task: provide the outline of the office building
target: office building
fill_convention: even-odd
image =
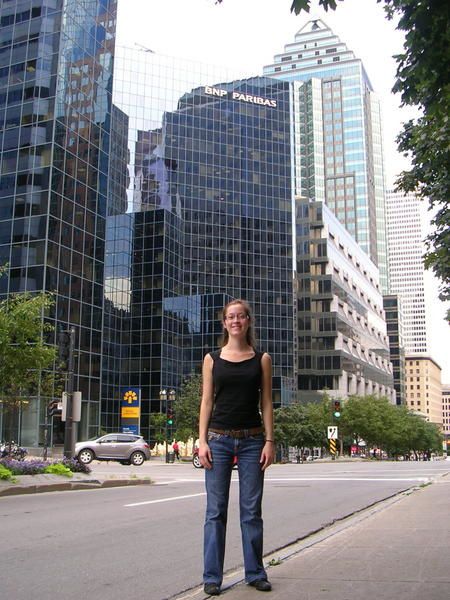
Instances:
[[[409,408],[423,414],[427,420],[442,427],[443,423],[443,410],[442,397],[441,374],[441,368],[432,358],[424,356],[410,356],[406,355],[406,375],[405,379],[406,387],[406,401]]]
[[[450,457],[450,384],[442,384],[442,401],[443,421],[444,449]]]
[[[398,295],[401,299],[402,305],[404,342],[406,355],[412,355],[419,354],[426,355],[431,353],[429,333],[431,329],[430,318],[431,301],[427,296],[423,258],[425,250],[424,240],[426,236],[426,205],[413,193],[406,194],[388,189],[386,196],[387,231],[388,249],[388,258],[390,277],[390,293]]]
[[[297,151],[296,170],[296,193],[312,200],[326,203],[379,269],[381,288],[386,293],[388,289],[388,276],[386,250],[384,181],[380,106],[362,62],[321,19],[310,20],[297,34],[293,42],[286,44],[283,52],[275,56],[272,64],[264,67],[264,75],[296,83],[294,90],[294,125]]]
[[[327,206],[321,202],[312,202],[297,196],[296,203],[296,271],[298,347],[298,379],[299,397],[301,401],[318,400],[325,390],[332,396],[344,398],[350,395],[374,395],[387,397],[392,403],[396,403],[392,367],[389,358],[389,342],[377,268]]]
[[[0,57],[0,138],[1,160],[0,209],[0,264],[8,263],[7,275],[0,279],[0,292],[3,297],[16,292],[37,292],[43,290],[54,293],[55,303],[48,320],[55,326],[54,342],[59,329],[74,326],[76,330],[75,389],[82,391],[83,405],[80,435],[87,437],[97,432],[100,409],[100,396],[106,219],[108,212],[108,181],[112,106],[111,99],[116,10],[116,0],[3,0],[0,5],[1,38]],[[47,398],[38,393],[23,412],[21,426],[14,435],[23,445],[36,446],[42,443]],[[52,443],[62,442],[63,429],[59,419],[53,419]]]
[[[164,87],[168,79],[153,76],[162,66],[169,72],[174,68],[165,58],[119,48],[116,56],[117,64],[113,105],[128,118],[128,195],[130,214],[109,217],[106,265],[105,340],[103,367],[103,396],[102,427],[109,429],[119,426],[117,400],[120,387],[130,386],[141,390],[141,432],[150,440],[154,439],[150,415],[166,408],[159,395],[162,388],[178,390],[183,378],[201,369],[202,358],[207,351],[217,348],[221,332],[221,307],[232,298],[243,297],[250,302],[255,312],[259,345],[272,355],[274,376],[274,403],[278,405],[289,403],[296,397],[292,283],[292,154],[290,124],[290,83],[259,77],[215,83],[209,72],[187,68],[183,71],[198,83],[194,85],[184,78],[177,82],[177,99],[173,88]],[[134,82],[147,83],[135,89],[129,83],[131,73]]]
[[[386,318],[387,331],[389,339],[390,358],[393,367],[394,387],[396,391],[396,401],[397,405],[403,405],[406,403],[405,392],[405,355],[403,335],[403,319],[401,305],[401,299],[395,295],[383,295],[383,302]]]

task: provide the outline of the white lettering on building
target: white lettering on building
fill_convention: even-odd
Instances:
[[[207,86],[205,86],[205,93],[210,95],[222,97],[227,95],[227,90],[220,89]]]
[[[277,101],[272,99],[263,98],[261,97],[243,93],[235,91],[229,92],[223,89],[205,86],[204,90],[206,94],[219,97],[224,97],[230,95],[231,99],[260,105],[275,108],[277,105]]]

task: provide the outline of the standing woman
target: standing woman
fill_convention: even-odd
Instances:
[[[271,591],[271,585],[263,565],[263,523],[261,514],[264,474],[265,469],[272,464],[274,457],[271,357],[266,353],[257,351],[253,334],[253,320],[249,304],[243,300],[234,300],[223,308],[223,322],[224,334],[221,350],[205,355],[203,366],[203,389],[199,425],[199,459],[205,470],[207,504],[204,531],[204,592],[210,595],[219,595],[223,577],[227,517],[230,483],[234,457],[238,458],[240,520],[246,582],[260,591]]]

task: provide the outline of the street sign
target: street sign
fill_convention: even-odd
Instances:
[[[336,426],[328,426],[327,429],[327,436],[329,440],[334,440],[338,439],[338,427]]]

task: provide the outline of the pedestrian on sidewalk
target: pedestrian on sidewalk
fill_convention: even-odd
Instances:
[[[273,463],[275,453],[273,431],[272,382],[272,363],[269,354],[257,350],[253,330],[253,318],[249,304],[243,300],[235,300],[224,306],[222,318],[223,338],[220,350],[206,354],[203,363],[203,390],[200,410],[199,433],[199,459],[205,470],[205,479],[207,502],[204,530],[204,592],[210,595],[219,595],[222,582],[229,493],[234,457],[237,456],[239,479],[239,507],[246,582],[260,591],[271,591],[271,586],[263,565],[263,525],[261,509],[265,469]]]
[[[175,457],[178,461],[180,461],[179,448],[178,442],[175,439],[172,445],[172,446],[172,447]]]

